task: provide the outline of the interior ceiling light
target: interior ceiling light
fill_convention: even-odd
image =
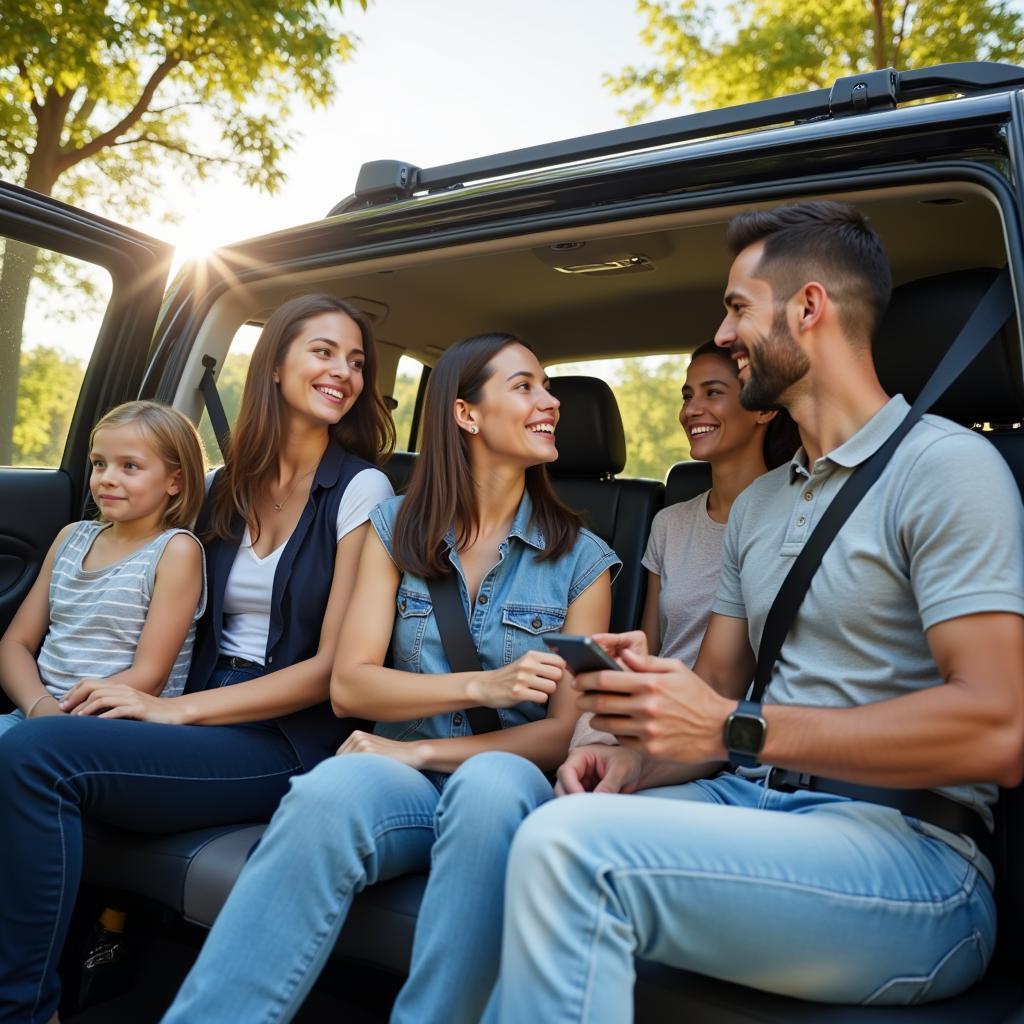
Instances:
[[[622,256],[598,262],[586,262],[556,265],[552,268],[563,274],[587,275],[644,271],[649,271],[654,269],[652,262],[645,256],[638,254],[626,254]]]
[[[561,274],[580,278],[632,274],[654,270],[659,260],[668,257],[670,250],[669,240],[660,232],[626,237],[596,239],[587,241],[569,240],[558,242],[533,249],[533,256],[547,267]]]

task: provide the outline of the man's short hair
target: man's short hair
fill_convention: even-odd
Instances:
[[[851,342],[870,343],[876,328],[889,303],[892,287],[890,270],[880,239],[867,218],[851,204],[833,201],[809,201],[742,213],[730,220],[726,239],[735,256],[753,244],[764,241],[764,249],[755,275],[769,283],[777,302],[783,302],[809,281],[816,280],[822,283],[837,306],[841,326]]]

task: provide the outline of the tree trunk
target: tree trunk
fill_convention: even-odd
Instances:
[[[884,0],[871,0],[873,24],[873,59],[875,69],[882,69],[888,66],[886,58],[886,36],[884,10]]]
[[[13,460],[13,432],[16,414],[20,359],[24,325],[29,293],[37,256],[37,248],[8,238],[5,242],[3,264],[0,274],[0,465],[11,465]]]
[[[4,246],[3,264],[0,270],[0,465],[11,465],[13,460],[13,433],[16,417],[21,352],[29,293],[37,258],[38,248],[7,237]],[[30,160],[24,186],[46,195],[51,195],[55,181],[51,159],[37,148]]]

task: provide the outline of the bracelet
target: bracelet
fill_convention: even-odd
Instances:
[[[25,713],[26,719],[30,718],[33,712],[40,702],[49,697],[56,701],[56,698],[48,692],[46,692],[38,697],[30,706]]]

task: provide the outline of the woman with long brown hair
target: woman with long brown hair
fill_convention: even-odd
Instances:
[[[330,676],[340,624],[350,597],[373,506],[393,492],[376,464],[393,446],[394,428],[376,384],[376,356],[370,324],[359,310],[328,295],[293,298],[270,315],[253,354],[225,468],[216,474],[197,528],[206,549],[209,600],[199,630],[186,689],[180,697],[161,698],[115,683],[87,688],[59,714],[24,722],[0,743],[0,817],[8,831],[0,856],[5,915],[0,930],[0,1003],[20,1020],[48,1020],[60,998],[56,968],[80,879],[82,816],[139,831],[164,832],[269,818],[292,778],[334,753],[346,731],[328,702]]]
[[[290,1021],[329,955],[356,892],[378,880],[431,867],[413,958],[413,985],[397,1004],[396,1018],[420,1021],[476,1019],[497,967],[502,889],[477,885],[478,877],[493,875],[527,806],[552,796],[545,774],[563,760],[576,714],[563,661],[542,644],[547,632],[592,633],[606,628],[610,609],[610,576],[619,559],[554,496],[544,469],[555,457],[559,404],[534,353],[512,335],[493,334],[462,341],[445,352],[432,373],[424,413],[424,444],[407,495],[375,508],[353,595],[342,629],[330,688],[335,710],[378,721],[374,733],[353,732],[334,757],[294,784],[232,892],[165,1022]],[[455,591],[456,614],[463,616],[481,668],[452,672],[433,602],[445,580]],[[472,993],[430,983],[439,959],[459,965]],[[473,733],[482,709],[492,709],[498,729]]]

